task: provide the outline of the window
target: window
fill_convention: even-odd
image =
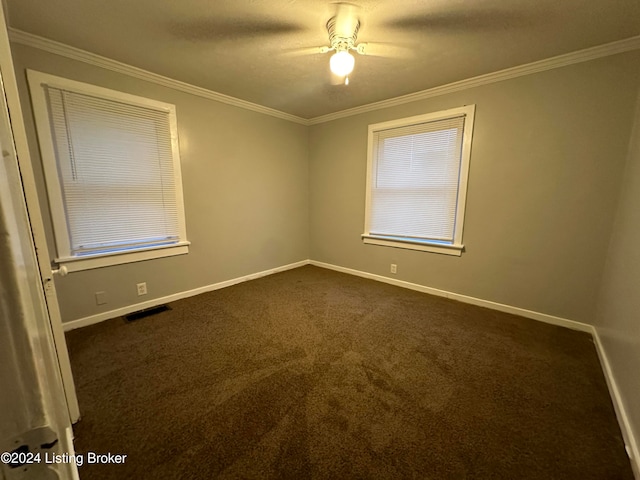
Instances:
[[[467,181],[475,105],[378,124],[369,125],[367,181],[367,190],[364,243],[433,252],[460,256],[463,249],[462,235]]]
[[[180,254],[188,253],[183,204],[175,106],[168,104],[118,92],[29,70],[28,75],[54,230],[57,251],[56,262],[67,266],[69,271],[80,270]]]

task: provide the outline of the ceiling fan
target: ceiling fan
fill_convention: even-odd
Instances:
[[[435,33],[442,35],[456,35],[461,32],[465,33],[504,30],[506,26],[528,25],[533,21],[529,12],[520,13],[499,9],[471,10],[467,8],[447,6],[445,10],[425,8],[424,12],[416,11],[422,9],[419,2],[409,0],[397,4],[407,7],[401,9],[391,2],[372,2],[366,9],[350,3],[338,2],[333,4],[333,11],[325,25],[329,45],[323,46],[283,49],[282,45],[289,44],[287,35],[300,35],[309,30],[309,22],[303,23],[289,11],[284,15],[272,15],[267,7],[237,16],[231,15],[221,15],[180,20],[173,20],[166,25],[169,31],[179,39],[194,42],[212,42],[213,46],[228,51],[254,41],[259,48],[265,38],[274,38],[273,44],[281,56],[291,57],[332,53],[329,62],[332,84],[348,84],[356,62],[353,53],[373,57],[414,59],[423,47],[419,36]],[[357,43],[358,35],[363,33],[363,17],[367,28],[366,34],[389,36],[392,32],[395,39],[392,43],[382,42]],[[271,3],[251,1],[251,4]],[[299,6],[297,13],[306,7]],[[397,42],[402,38],[403,44]]]
[[[326,25],[330,45],[300,50],[292,54],[310,54],[334,52],[329,61],[329,65],[332,75],[332,83],[349,85],[349,77],[355,65],[355,58],[351,52],[355,52],[361,55],[397,58],[403,58],[413,57],[414,53],[411,49],[397,45],[375,42],[357,43],[359,30],[361,26],[359,13],[361,8],[350,3],[335,3],[335,14],[330,18]]]
[[[330,59],[330,68],[333,73],[339,77],[344,77],[345,85],[349,83],[348,75],[352,72],[355,64],[355,59],[351,52],[352,50],[364,55],[366,44],[356,46],[357,36],[360,26],[360,21],[357,14],[357,6],[345,3],[338,3],[336,6],[336,13],[327,23],[326,27],[328,31],[330,46],[320,47],[320,53],[327,53],[331,51],[335,52]]]
[[[330,46],[317,47],[306,51],[305,53],[323,53],[334,52],[330,59],[330,70],[340,81],[339,83],[349,84],[349,75],[353,71],[355,64],[355,58],[351,52],[353,51],[361,55],[369,55],[372,45],[368,43],[364,43],[356,44],[357,40],[357,36],[361,25],[358,13],[360,8],[355,5],[346,3],[337,3],[335,13],[328,21],[326,25]],[[380,48],[375,55],[381,55]]]
[[[396,44],[374,42],[356,43],[361,26],[360,7],[353,4],[340,2],[335,4],[335,12],[326,25],[330,45],[299,50],[291,53],[298,55],[334,52],[330,59],[330,67],[333,84],[349,84],[349,76],[355,67],[355,58],[352,51],[362,55],[395,58],[415,58],[416,49]],[[481,12],[459,11],[431,12],[407,15],[394,18],[388,18],[377,25],[406,32],[411,31],[422,33],[427,31],[454,32],[463,28],[465,32],[484,30],[494,31],[496,27],[503,28],[507,25],[525,24],[531,20],[509,11],[485,9]]]

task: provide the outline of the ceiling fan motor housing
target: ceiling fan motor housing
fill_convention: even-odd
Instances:
[[[331,47],[337,52],[344,51],[348,51],[356,48],[355,45],[360,24],[360,21],[354,16],[340,16],[336,15],[327,22],[327,27]]]

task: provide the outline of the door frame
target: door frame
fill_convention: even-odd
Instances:
[[[53,335],[53,331],[30,220],[16,147],[14,133],[25,133],[22,117],[9,110],[8,101],[10,97],[17,99],[16,81],[12,63],[4,13],[4,5],[0,5],[0,184],[1,207],[0,230],[7,233],[0,245],[0,254],[2,262],[3,292],[1,299],[2,309],[8,315],[0,316],[0,326],[2,330],[2,374],[3,384],[2,401],[4,418],[0,440],[0,452],[23,452],[25,447],[34,457],[34,462],[27,461],[19,468],[13,468],[6,459],[0,466],[0,478],[57,478],[63,480],[79,480],[74,451],[72,426],[62,380],[62,375]],[[50,454],[66,454],[70,460],[50,466],[45,457]]]
[[[7,315],[0,315],[0,344],[2,391],[0,395],[3,418],[0,424],[0,452],[19,452],[34,455],[34,463],[27,462],[19,468],[11,468],[8,461],[0,462],[0,478],[53,478],[68,480],[78,480],[78,471],[74,453],[73,434],[45,298],[45,293],[39,269],[15,151],[12,145],[11,125],[2,86],[3,75],[0,71],[0,146],[2,153],[0,160],[0,231],[9,233],[0,241],[0,274],[3,290],[0,300],[2,312]],[[72,460],[48,466],[47,456],[65,454]]]
[[[51,258],[46,237],[42,213],[40,206],[20,101],[4,11],[0,7],[0,69],[5,92],[7,109],[10,114],[11,128],[14,139],[4,148],[14,147],[20,172],[37,259],[40,274],[44,288],[46,304],[48,312],[69,415],[71,423],[76,423],[80,417],[78,402],[62,323],[62,319],[53,278]]]

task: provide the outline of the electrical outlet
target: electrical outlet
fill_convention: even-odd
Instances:
[[[138,296],[145,295],[147,294],[147,287],[146,282],[142,282],[144,283],[138,283],[137,286],[137,290]]]
[[[107,303],[107,296],[105,291],[98,291],[100,292],[95,292],[95,296],[96,304],[98,305],[102,305]]]
[[[397,272],[397,265],[395,264],[391,264],[390,268],[390,272],[394,274],[398,273]]]

